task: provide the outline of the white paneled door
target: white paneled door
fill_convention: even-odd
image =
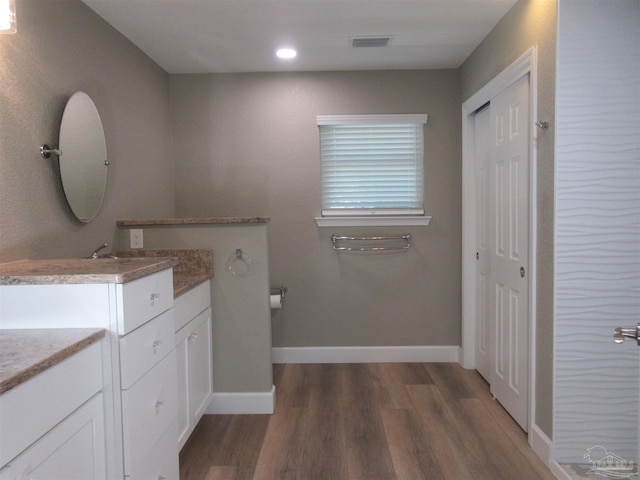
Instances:
[[[489,190],[490,186],[489,175],[492,149],[491,118],[489,104],[474,114],[475,159],[476,158],[475,184],[476,246],[475,292],[476,304],[475,369],[490,383],[492,364],[492,347],[490,321],[490,310],[491,296],[489,287],[491,278],[490,261],[490,248],[489,241],[490,221]]]
[[[529,310],[528,286],[529,229],[529,77],[525,76],[491,100],[490,106],[492,141],[489,171],[489,246],[490,279],[489,284],[489,309],[492,346],[492,362],[489,382],[493,394],[524,430],[528,430]]]

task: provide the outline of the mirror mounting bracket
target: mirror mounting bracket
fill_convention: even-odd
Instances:
[[[42,144],[40,148],[40,153],[42,157],[46,159],[50,158],[52,154],[58,156],[58,157],[62,156],[62,151],[59,149],[53,149],[47,144]]]

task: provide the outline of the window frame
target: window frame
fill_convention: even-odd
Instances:
[[[316,218],[317,226],[342,226],[413,225],[427,225],[432,217],[425,215],[424,207],[424,171],[422,169],[422,208],[392,209],[358,209],[354,208],[336,209],[321,209],[322,215]],[[317,115],[317,124],[320,132],[320,126],[343,125],[406,124],[422,124],[423,128],[428,122],[428,114],[372,114],[370,115]],[[424,146],[423,146],[422,166],[424,170]]]

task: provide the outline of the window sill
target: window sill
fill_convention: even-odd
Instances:
[[[357,217],[339,216],[334,217],[314,217],[318,227],[357,227],[380,226],[426,226],[430,224],[431,216],[361,216]]]

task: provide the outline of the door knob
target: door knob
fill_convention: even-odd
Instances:
[[[632,338],[636,340],[638,345],[640,346],[640,322],[635,328],[627,328],[615,327],[614,332],[613,338],[615,343],[623,343],[625,338]]]

